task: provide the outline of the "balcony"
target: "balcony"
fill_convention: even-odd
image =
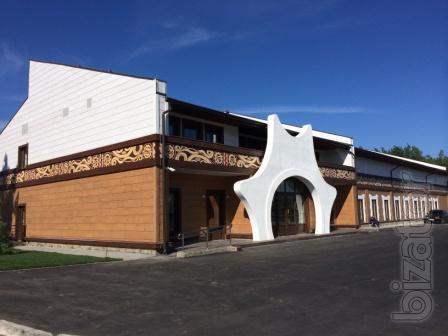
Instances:
[[[257,171],[261,164],[264,155],[263,151],[254,150],[231,146],[200,141],[171,136],[167,138],[168,154],[168,165],[174,168],[179,168],[225,172],[231,174],[252,175]],[[356,179],[355,169],[352,167],[327,163],[319,162],[319,168],[324,178],[332,185],[339,185],[356,184]]]

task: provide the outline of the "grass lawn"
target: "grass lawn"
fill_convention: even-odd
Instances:
[[[87,256],[69,255],[57,253],[13,250],[13,253],[9,255],[0,255],[0,271],[47,267],[55,266],[59,266],[91,263],[98,262],[117,261],[118,259]]]

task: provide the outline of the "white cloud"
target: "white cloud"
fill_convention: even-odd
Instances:
[[[0,76],[8,74],[17,72],[25,63],[24,59],[21,54],[6,42],[2,41],[0,44]]]
[[[215,33],[203,28],[197,28],[191,27],[186,30],[182,33],[174,38],[170,42],[170,49],[178,49],[191,46],[208,41],[219,36],[219,34]]]
[[[201,27],[182,26],[172,22],[165,22],[160,25],[166,30],[165,38],[156,38],[148,40],[129,54],[129,59],[133,59],[153,52],[168,51],[176,50],[196,46],[194,45],[202,44],[207,42],[224,36],[224,35],[208,29]]]
[[[238,113],[247,114],[264,114],[275,113],[279,114],[292,113],[300,113],[323,114],[346,114],[361,113],[365,113],[369,112],[368,109],[362,107],[346,106],[314,106],[286,105],[281,106],[262,106],[258,107],[242,108],[234,110],[234,112]]]

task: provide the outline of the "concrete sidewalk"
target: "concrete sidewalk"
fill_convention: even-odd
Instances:
[[[365,232],[373,232],[384,229],[391,229],[399,227],[419,226],[424,224],[423,220],[402,220],[404,221],[400,221],[388,222],[380,223],[379,228],[373,227],[369,224],[364,224],[360,226],[359,230]]]
[[[237,252],[247,248],[260,246],[291,242],[301,240],[319,239],[344,235],[351,234],[355,234],[360,231],[356,229],[337,229],[328,234],[318,235],[307,233],[303,233],[295,235],[283,236],[278,237],[274,240],[264,241],[254,241],[251,239],[245,239],[237,238],[231,239],[231,241],[222,239],[209,241],[207,246],[206,242],[198,242],[193,244],[189,244],[182,248],[177,248],[176,257],[181,258],[186,258],[206,255],[222,253]]]
[[[87,247],[83,248],[79,247],[68,247],[64,248],[60,247],[48,247],[32,245],[18,245],[13,248],[20,250],[27,251],[35,251],[76,255],[90,256],[102,258],[106,257],[124,260],[135,260],[154,257],[156,254],[149,254],[143,253],[133,252],[111,251],[106,248],[101,250],[99,249],[90,249]]]

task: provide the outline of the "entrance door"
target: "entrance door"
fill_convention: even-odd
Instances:
[[[181,231],[181,206],[180,189],[175,189],[173,188],[169,190],[168,203],[168,220],[169,240],[176,240],[178,235]]]
[[[225,191],[221,190],[207,190],[206,194],[206,198],[207,206],[206,204],[207,212],[206,216],[207,220],[206,224],[208,228],[212,228],[225,225]]]
[[[26,209],[25,205],[19,205],[17,209],[16,227],[15,232],[17,241],[25,241],[26,233]]]
[[[285,235],[289,235],[301,233],[307,231],[306,222],[307,217],[305,204],[309,194],[307,188],[302,182],[295,178],[289,178],[281,183],[277,189],[274,198],[271,210],[271,218],[273,233],[274,237]]]

